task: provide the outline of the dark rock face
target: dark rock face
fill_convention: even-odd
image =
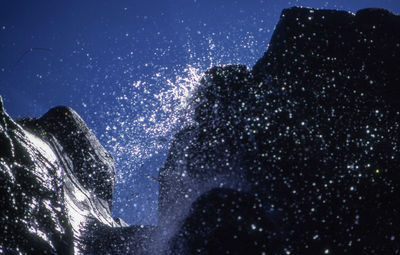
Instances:
[[[278,252],[282,250],[280,236],[276,236],[279,231],[279,227],[273,221],[273,217],[268,210],[270,209],[262,204],[259,199],[250,194],[236,191],[231,189],[213,189],[200,197],[192,206],[190,210],[190,216],[186,218],[180,230],[171,242],[171,254],[258,254]]]
[[[220,214],[229,215],[222,205],[235,204],[240,197],[252,194],[257,202],[239,206],[236,210],[252,214],[249,209],[258,204],[274,213],[276,227],[266,224],[263,234],[266,239],[257,239],[257,247],[266,247],[266,254],[395,254],[399,253],[400,215],[398,208],[400,197],[398,186],[400,175],[399,141],[400,17],[379,9],[362,10],[355,15],[346,12],[294,8],[284,10],[267,51],[250,72],[240,66],[213,68],[205,75],[196,106],[196,125],[178,134],[165,168],[160,173],[160,218],[183,214],[189,217],[175,218],[180,229],[170,243],[171,252],[178,254],[181,250],[205,254],[214,253],[217,245],[210,240],[216,240],[224,251],[234,252],[223,240],[230,240],[236,226],[236,220],[227,216],[221,224],[214,225]],[[225,190],[213,190],[212,194],[201,196],[190,209],[186,208],[202,193],[214,187],[226,187],[238,190],[235,196],[226,196],[222,202],[215,194],[227,195]],[[254,223],[249,220],[242,224],[249,226]]]
[[[197,125],[183,130],[175,136],[175,140],[170,151],[170,155],[164,168],[160,172],[159,179],[161,184],[160,189],[159,209],[161,221],[165,221],[163,217],[169,215],[169,211],[182,206],[181,202],[187,204],[188,199],[194,199],[207,190],[216,186],[222,180],[227,183],[230,178],[235,178],[244,174],[239,157],[244,157],[249,145],[247,136],[243,128],[246,121],[244,117],[249,114],[250,109],[243,110],[242,103],[251,102],[252,95],[248,93],[252,86],[251,82],[252,76],[245,66],[230,66],[224,68],[216,67],[206,72],[203,82],[203,86],[193,100],[196,105],[195,114]],[[172,213],[173,218],[177,217],[176,213]],[[237,189],[235,182],[231,182]]]
[[[259,151],[264,154],[259,160],[262,171],[252,171],[248,176],[257,183],[256,192],[270,196],[266,201],[281,208],[285,215],[282,225],[286,225],[290,240],[288,244],[295,253],[315,253],[325,249],[337,253],[397,253],[400,248],[396,241],[400,232],[399,223],[399,212],[395,205],[399,203],[399,190],[395,187],[400,177],[399,166],[399,91],[400,17],[383,10],[374,9],[362,10],[355,15],[333,12],[294,8],[285,11],[273,37],[270,49],[254,68],[254,76],[266,78],[274,92],[267,98],[264,117],[268,117],[269,129],[260,129],[256,136]]]
[[[336,84],[343,84],[339,87],[352,86],[361,92],[370,93],[381,96],[388,102],[398,104],[400,93],[398,85],[400,81],[399,74],[400,70],[399,59],[400,17],[382,9],[367,9],[361,10],[355,15],[344,11],[316,10],[304,8],[293,8],[284,10],[271,40],[269,49],[253,68],[253,73],[261,82],[268,75],[274,78],[285,79],[288,84],[296,82],[303,83],[308,89],[316,90],[316,85],[328,78],[337,78]]]

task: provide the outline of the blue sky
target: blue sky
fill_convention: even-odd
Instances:
[[[13,118],[26,116],[39,117],[52,107],[59,105],[68,105],[80,114],[104,145],[113,155],[116,161],[118,180],[114,201],[113,213],[132,224],[155,224],[157,219],[157,170],[163,165],[171,136],[181,125],[185,117],[179,109],[185,96],[185,91],[194,87],[201,72],[215,64],[244,64],[251,67],[264,53],[282,9],[294,6],[347,10],[354,12],[365,7],[378,7],[385,8],[400,14],[400,0],[274,1],[270,0],[246,1],[200,0],[99,1],[89,0],[52,1],[48,0],[36,1],[0,0],[0,95],[4,98],[6,110]]]

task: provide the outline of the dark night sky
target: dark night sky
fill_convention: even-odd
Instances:
[[[365,7],[381,7],[400,14],[400,0],[273,1],[269,0],[247,1],[200,0],[114,1],[52,1],[48,0],[34,1],[2,0],[0,4],[0,94],[4,99],[7,112],[14,118],[26,116],[39,117],[52,107],[59,105],[68,105],[80,114],[116,161],[118,180],[113,211],[115,216],[121,217],[131,224],[155,224],[157,217],[157,171],[163,164],[171,135],[182,123],[183,114],[178,109],[184,105],[185,92],[195,86],[200,73],[212,65],[241,63],[251,67],[264,53],[282,9],[297,5],[318,8],[347,10],[354,12]]]

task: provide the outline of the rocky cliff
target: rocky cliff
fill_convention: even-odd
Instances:
[[[339,11],[292,8],[283,11],[266,53],[250,71],[245,65],[214,67],[206,72],[192,101],[195,123],[176,134],[165,167],[160,170],[159,225],[153,228],[134,226],[128,227],[120,220],[111,218],[110,212],[114,183],[114,168],[112,159],[77,114],[68,107],[56,107],[39,119],[25,119],[15,122],[5,112],[1,105],[0,162],[2,183],[0,249],[5,254],[73,254],[360,254],[400,254],[400,192],[399,188],[400,174],[400,98],[400,17],[382,9],[364,9],[355,14]]]
[[[172,254],[220,254],[226,252],[231,254],[396,254],[400,252],[399,191],[400,169],[399,147],[400,39],[400,17],[381,9],[364,9],[355,14],[342,11],[318,10],[303,8],[291,8],[283,11],[266,53],[251,70],[241,66],[212,67],[205,75],[195,98],[195,124],[178,134],[165,167],[160,172],[160,219],[170,229],[177,228],[167,246]]]
[[[113,219],[110,213],[115,171],[113,159],[100,144],[96,138],[76,112],[67,107],[59,107],[52,109],[39,119],[22,119],[17,123],[8,116],[0,101],[0,118],[1,171],[2,191],[0,225],[1,240],[0,249],[4,254],[76,254],[87,253],[91,251],[92,236],[96,234],[97,226],[110,227],[122,227],[127,226],[122,221]]]

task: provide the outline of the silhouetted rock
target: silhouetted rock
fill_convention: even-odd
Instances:
[[[176,135],[170,150],[170,155],[164,167],[159,173],[160,189],[159,209],[161,222],[172,220],[162,218],[170,214],[174,219],[179,215],[175,213],[169,214],[170,210],[182,209],[183,203],[187,206],[202,193],[216,186],[226,187],[232,185],[238,186],[230,181],[244,174],[239,157],[245,156],[249,146],[248,137],[245,131],[247,121],[243,116],[248,116],[251,109],[246,109],[241,105],[252,101],[250,90],[253,86],[252,77],[248,69],[243,66],[229,66],[225,67],[216,67],[207,71],[201,82],[201,86],[192,100],[195,105],[195,116],[196,124],[181,131]]]
[[[400,67],[399,63],[400,53],[400,16],[395,15],[384,9],[365,9],[358,11],[356,15],[345,11],[319,10],[295,7],[283,11],[279,22],[271,39],[270,45],[266,53],[253,68],[253,74],[259,81],[263,81],[265,77],[284,79],[293,89],[296,82],[301,84],[297,88],[304,86],[312,91],[319,92],[317,86],[326,83],[326,79],[335,79],[337,86],[357,89],[358,91],[381,96],[386,101],[398,105],[400,93],[399,82]]]
[[[258,199],[251,194],[240,192],[230,189],[213,189],[200,197],[193,205],[179,232],[171,241],[169,254],[271,254],[282,250],[280,236],[279,226],[275,225],[273,221],[273,217],[269,207],[261,203],[260,199]]]
[[[397,208],[400,203],[400,195],[396,185],[400,179],[399,137],[400,131],[399,115],[400,98],[400,17],[378,8],[362,10],[355,15],[347,12],[301,8],[292,8],[283,11],[267,51],[250,72],[239,66],[228,66],[211,69],[205,76],[199,89],[195,114],[196,124],[178,135],[165,168],[160,171],[160,198],[161,204],[160,219],[170,219],[177,215],[190,215],[187,219],[177,218],[177,233],[172,246],[206,254],[217,248],[199,240],[224,239],[218,229],[234,229],[237,222],[227,217],[216,230],[202,234],[201,230],[213,229],[218,213],[211,213],[222,209],[214,201],[220,201],[213,196],[203,196],[188,210],[189,205],[202,193],[215,187],[237,188],[255,196],[263,206],[277,212],[275,222],[279,226],[282,243],[281,250],[271,250],[266,253],[315,254],[395,254],[399,252],[400,214]],[[219,253],[233,252],[223,241]],[[271,236],[262,242],[267,246],[276,240]],[[244,204],[238,211],[246,211]],[[179,177],[170,179],[171,174]]]

